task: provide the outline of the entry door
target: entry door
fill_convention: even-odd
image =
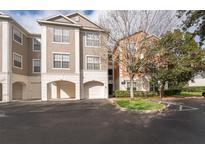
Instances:
[[[113,94],[113,84],[109,84],[109,95],[112,96]]]

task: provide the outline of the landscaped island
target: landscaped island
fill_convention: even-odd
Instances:
[[[127,100],[129,99],[120,99],[122,100],[117,100],[116,102],[120,107],[128,109],[144,110],[160,110],[166,107],[164,104],[154,102],[150,100],[146,99],[129,100]]]

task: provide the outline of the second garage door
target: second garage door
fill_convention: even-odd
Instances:
[[[90,99],[95,99],[104,98],[104,84],[99,82],[93,81],[89,82],[88,82],[84,84],[84,90],[85,98]]]

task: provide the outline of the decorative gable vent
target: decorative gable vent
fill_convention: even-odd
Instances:
[[[81,21],[80,20],[80,17],[78,16],[77,16],[73,19],[77,22]]]

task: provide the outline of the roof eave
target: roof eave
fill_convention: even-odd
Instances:
[[[76,27],[83,27],[81,25],[73,24],[64,23],[60,22],[62,23],[58,22],[48,21],[41,20],[37,20],[38,23],[41,24],[46,24],[59,25],[67,26]]]
[[[86,27],[82,27],[83,30],[98,31],[106,33],[108,32],[103,29],[92,28]]]

